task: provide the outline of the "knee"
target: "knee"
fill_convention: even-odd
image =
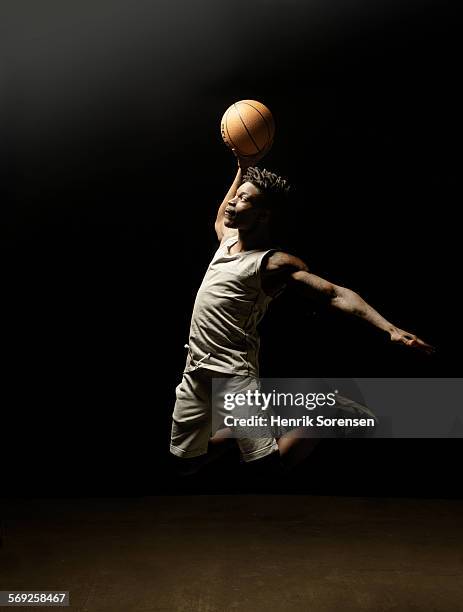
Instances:
[[[281,458],[281,461],[285,471],[290,471],[301,463],[311,455],[318,445],[321,439],[316,438],[299,438],[295,436],[284,436],[278,440],[278,444]]]

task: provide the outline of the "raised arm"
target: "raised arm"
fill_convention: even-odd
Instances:
[[[243,169],[238,159],[238,167],[236,175],[233,182],[219,207],[215,224],[215,229],[219,242],[227,235],[232,233],[236,233],[237,230],[224,227],[224,213],[228,203],[235,195],[242,181]]]
[[[386,319],[355,292],[347,288],[336,285],[320,277],[310,273],[305,263],[297,257],[281,252],[276,252],[268,260],[266,266],[266,275],[278,279],[278,283],[282,285],[293,286],[301,291],[304,295],[328,306],[360,318],[381,330],[388,333],[392,342],[419,349],[428,354],[434,353],[434,348],[416,336],[397,327]]]
[[[219,207],[215,224],[215,229],[219,241],[222,241],[223,238],[237,233],[237,229],[227,228],[224,224],[224,213],[228,203],[236,194],[237,191],[242,182],[243,175],[244,175],[247,168],[255,164],[265,156],[271,148],[273,144],[273,140],[260,153],[252,157],[243,158],[238,155],[235,149],[231,149],[238,163],[237,173],[233,182]]]

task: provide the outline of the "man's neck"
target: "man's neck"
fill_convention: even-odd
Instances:
[[[262,229],[248,231],[239,229],[237,238],[238,240],[237,245],[241,251],[257,250],[266,248],[270,242],[270,238],[268,230],[266,226],[263,226]]]

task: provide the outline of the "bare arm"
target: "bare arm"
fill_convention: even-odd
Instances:
[[[225,235],[236,233],[237,230],[224,227],[224,213],[228,203],[235,195],[242,181],[243,171],[241,165],[238,165],[237,173],[233,182],[219,207],[215,224],[215,229],[219,241],[222,241]]]
[[[294,286],[299,289],[308,297],[324,303],[328,306],[364,320],[375,327],[389,334],[391,341],[400,344],[420,349],[428,354],[434,351],[433,347],[429,345],[414,335],[399,328],[390,322],[371,306],[357,293],[347,288],[339,286],[309,272],[305,263],[298,258],[284,253],[279,252],[272,255],[267,262],[266,272],[271,275],[280,276],[280,282],[289,286]]]
[[[256,163],[266,155],[274,142],[272,141],[258,154],[252,157],[243,158],[238,155],[235,149],[232,149],[238,163],[237,173],[233,182],[219,207],[215,224],[215,229],[219,241],[221,242],[224,237],[236,234],[238,230],[225,227],[224,222],[224,213],[228,203],[236,194],[237,191],[242,182],[243,175],[245,174],[246,169]]]

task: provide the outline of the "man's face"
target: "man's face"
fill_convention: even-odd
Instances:
[[[230,199],[225,210],[224,223],[226,227],[244,230],[253,228],[259,223],[267,219],[267,211],[261,205],[264,196],[260,190],[250,182],[246,182],[239,187],[234,198]]]

